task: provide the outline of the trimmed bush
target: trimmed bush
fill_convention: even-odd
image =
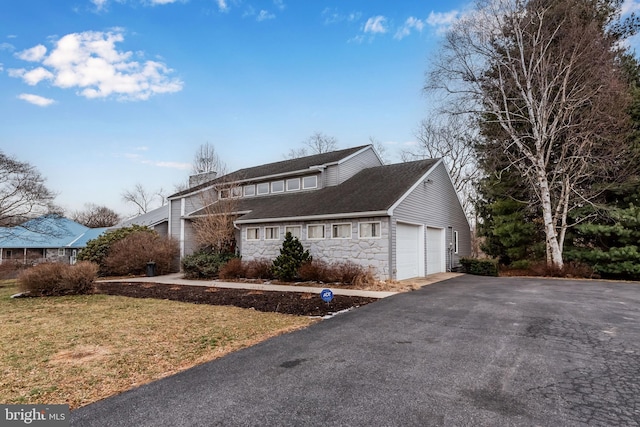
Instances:
[[[14,261],[8,260],[3,260],[2,264],[0,264],[0,280],[16,279],[19,274],[26,269],[31,268],[32,264],[25,264],[21,262]]]
[[[240,258],[232,258],[221,267],[219,271],[219,278],[224,279],[231,279],[246,278],[245,269],[244,264]]]
[[[219,272],[223,265],[236,256],[235,254],[226,252],[218,253],[207,250],[199,250],[191,255],[184,257],[182,261],[182,269],[185,274],[185,278],[190,279],[212,279],[218,277]]]
[[[358,286],[370,285],[376,283],[377,280],[370,269],[366,269],[362,266],[351,261],[338,262],[330,264],[320,260],[312,260],[312,261],[302,264],[298,270],[298,275],[302,280],[328,283],[337,282],[347,285]]]
[[[312,260],[308,250],[304,250],[303,246],[297,238],[292,236],[291,232],[287,232],[279,255],[273,262],[273,272],[274,276],[283,281],[292,281],[296,276],[299,268],[304,263]]]
[[[121,228],[105,232],[95,239],[88,241],[86,247],[81,250],[77,256],[78,261],[90,261],[99,265],[100,269],[98,274],[102,276],[106,275],[106,272],[103,267],[105,258],[109,255],[111,247],[114,243],[123,239],[129,235],[136,232],[144,232],[156,234],[155,232],[147,227],[136,225],[132,225],[134,226]]]
[[[70,265],[58,263],[43,263],[35,266],[20,273],[17,279],[20,291],[29,293],[33,295],[46,296],[53,296],[79,294],[86,294],[91,292],[93,288],[93,284],[98,272],[98,266],[94,263],[83,261],[85,262],[79,262],[75,265]]]
[[[156,232],[136,231],[111,244],[108,255],[103,259],[102,270],[106,275],[142,275],[146,273],[147,263],[152,262],[156,263],[156,273],[160,275],[167,274],[178,270],[175,261],[179,255],[179,247],[176,241],[159,236]]]
[[[463,272],[470,274],[485,276],[498,276],[498,264],[497,260],[489,259],[481,259],[463,258],[459,260],[463,268]]]
[[[249,279],[270,279],[274,278],[272,267],[272,262],[267,259],[257,259],[255,260],[251,260],[243,263],[245,272],[245,277]]]

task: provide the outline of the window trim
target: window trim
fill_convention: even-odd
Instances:
[[[285,181],[283,180],[277,180],[279,181],[274,181],[270,183],[270,187],[271,193],[281,193],[285,191]],[[282,190],[274,190],[273,186],[278,183],[282,183]]]
[[[380,239],[381,237],[381,232],[382,230],[381,225],[381,221],[363,221],[358,223],[358,238],[361,239]],[[362,236],[361,230],[361,226],[364,225],[374,225],[377,224],[378,226],[378,235],[376,236]]]
[[[300,178],[290,178],[285,181],[285,187],[286,191],[297,191],[301,190],[301,183]],[[290,188],[289,185],[290,182],[297,182],[297,188],[293,189]]]
[[[308,224],[307,227],[307,239],[310,240],[322,240],[326,239],[326,228],[325,224]],[[322,227],[323,233],[322,232],[322,237],[310,237],[309,229],[312,227]]]
[[[318,188],[318,176],[316,175],[309,175],[311,176],[306,176],[302,178],[302,187],[301,187],[303,190],[308,189],[313,189]],[[314,178],[315,182],[313,186],[305,186],[305,179],[307,179],[308,178]]]
[[[267,182],[263,182],[265,183],[258,183],[256,186],[256,194],[258,195],[262,195],[269,194],[270,188],[270,184]],[[260,191],[260,187],[261,185],[264,186],[266,185],[266,192],[262,192]]]
[[[454,231],[453,233],[454,245],[454,253],[457,254],[459,253],[459,235],[458,231]]]
[[[62,257],[66,255],[66,251],[65,248],[58,248],[58,255],[56,256],[61,257]]]
[[[287,229],[297,228],[299,231],[299,236],[293,236],[293,232],[292,235],[292,236],[298,238],[298,240],[301,240],[302,238],[302,226],[298,225],[290,225],[284,227],[284,234],[286,237],[287,231]]]
[[[276,240],[280,240],[280,227],[278,226],[271,226],[267,227],[264,227],[264,234],[265,240],[272,240],[270,241]],[[270,237],[267,232],[268,229],[273,230],[277,230],[276,236],[274,237]]]
[[[331,226],[331,239],[342,240],[352,239],[353,235],[353,229],[352,224],[351,222],[345,223],[347,222],[343,223],[332,223]],[[348,237],[338,237],[334,236],[334,227],[339,226],[346,226],[348,225],[349,226],[349,230],[350,232]]]
[[[248,241],[259,241],[260,239],[260,227],[247,227],[245,235],[245,239]],[[256,237],[257,238],[249,238],[249,230],[257,230]]]
[[[256,186],[255,184],[251,184],[249,185],[245,185],[243,189],[243,193],[245,197],[251,197],[256,195]],[[253,194],[247,194],[247,188],[252,188],[253,190]]]

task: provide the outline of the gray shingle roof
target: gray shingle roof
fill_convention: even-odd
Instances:
[[[346,149],[281,161],[243,169],[218,177],[213,180],[174,194],[170,198],[179,197],[210,186],[217,183],[225,183],[243,180],[250,180],[268,176],[284,174],[299,171],[306,170],[314,166],[325,165],[338,162],[343,159],[359,151],[369,145],[363,145]]]
[[[238,223],[269,219],[303,217],[387,211],[433,166],[437,163],[439,159],[423,160],[368,168],[361,171],[348,180],[339,185],[308,192],[288,193],[272,196],[262,196],[238,199],[237,212],[249,212],[239,217]],[[208,212],[206,208],[189,215],[192,216],[204,215]]]

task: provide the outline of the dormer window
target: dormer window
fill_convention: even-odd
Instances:
[[[302,188],[305,189],[310,189],[317,188],[317,177],[318,176],[314,175],[312,176],[308,176],[303,178],[302,181]]]
[[[260,195],[268,194],[269,192],[269,183],[260,183],[258,184],[257,185],[257,194]]]
[[[300,190],[300,180],[299,178],[295,178],[293,179],[288,179],[286,182],[286,190],[289,191],[295,191]]]
[[[284,181],[275,181],[271,183],[271,192],[274,193],[284,192]]]
[[[244,196],[254,196],[256,193],[256,186],[252,184],[253,185],[248,185],[244,186]]]

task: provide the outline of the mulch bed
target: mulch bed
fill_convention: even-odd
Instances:
[[[165,299],[199,304],[222,305],[250,308],[265,312],[275,312],[287,314],[307,316],[323,316],[347,309],[364,305],[377,301],[373,298],[334,295],[334,299],[329,303],[325,303],[318,294],[295,292],[286,292],[234,289],[198,286],[127,282],[96,282],[95,287],[95,293],[140,298],[148,298]]]

